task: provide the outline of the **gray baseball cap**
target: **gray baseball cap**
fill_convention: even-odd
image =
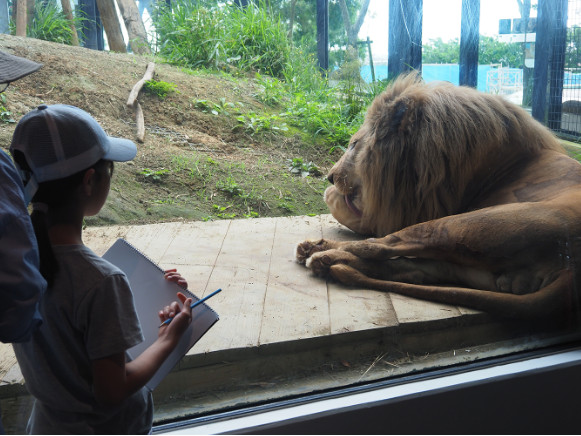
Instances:
[[[65,178],[90,167],[101,159],[122,162],[131,160],[136,156],[137,147],[131,140],[108,136],[96,120],[86,111],[70,105],[57,104],[53,105],[42,105],[26,114],[16,126],[9,152],[21,151],[31,171],[24,171],[20,168],[21,176],[25,185],[25,196],[29,202],[37,188],[38,183]]]

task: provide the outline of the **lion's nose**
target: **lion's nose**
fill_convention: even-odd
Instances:
[[[330,174],[329,174],[327,178],[330,183],[333,184],[334,184],[334,177],[332,173]]]

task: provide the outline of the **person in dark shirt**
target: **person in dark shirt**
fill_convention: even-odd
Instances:
[[[0,341],[4,343],[15,343],[29,340],[34,330],[42,322],[38,310],[39,302],[46,288],[46,282],[39,271],[39,257],[37,243],[28,213],[22,181],[11,159],[4,151],[0,149]],[[4,92],[10,83],[38,70],[42,65],[24,58],[0,51],[0,92]],[[0,433],[4,433],[4,429],[0,420]]]

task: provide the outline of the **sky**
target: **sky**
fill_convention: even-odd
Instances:
[[[423,0],[423,43],[439,37],[446,41],[460,37],[461,0]],[[374,59],[379,61],[387,57],[387,31],[388,10],[389,0],[371,0],[366,18],[359,34],[359,39],[364,40],[369,36],[372,41],[372,54]],[[487,36],[493,36],[498,35],[499,19],[506,18],[520,18],[517,0],[482,0],[480,11],[480,33]]]

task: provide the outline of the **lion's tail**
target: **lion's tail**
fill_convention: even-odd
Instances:
[[[564,269],[554,282],[534,293],[519,295],[468,288],[439,286],[421,285],[375,279],[367,276],[347,265],[337,264],[330,267],[330,274],[336,279],[345,284],[363,286],[379,290],[446,304],[461,306],[484,311],[499,317],[515,319],[536,319],[545,317],[565,308],[572,302],[569,297],[572,286],[572,272]]]

